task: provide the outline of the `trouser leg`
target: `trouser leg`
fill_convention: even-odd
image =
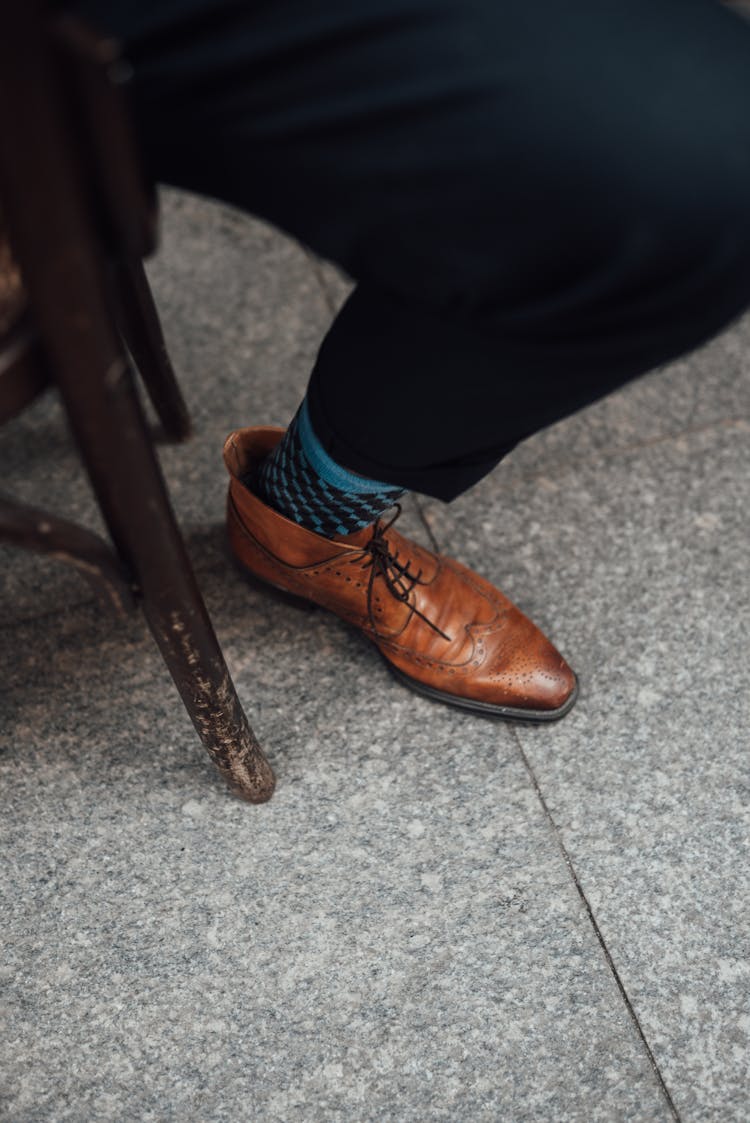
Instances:
[[[311,381],[310,404],[314,427],[336,460],[370,477],[450,498],[472,484],[520,439],[711,336],[750,303],[750,28],[711,0],[543,0],[526,6],[497,0],[290,0],[244,5],[188,0],[185,4],[122,8],[135,66],[137,107],[149,159],[158,178],[228,200],[266,217],[343,266],[359,284],[322,346]]]

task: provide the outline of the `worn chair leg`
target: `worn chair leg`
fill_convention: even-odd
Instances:
[[[201,601],[190,600],[188,608],[184,596],[180,604],[170,608],[162,598],[144,595],[144,609],[149,624],[201,740],[209,755],[224,776],[233,793],[251,803],[265,802],[271,797],[275,784],[274,775],[246,718]]]
[[[114,269],[118,300],[119,323],[123,336],[146,387],[151,400],[167,437],[177,441],[186,439],[191,433],[190,418],[170,361],[154,301],[141,262],[118,262]]]
[[[85,201],[87,197],[55,83],[57,72],[39,28],[39,9],[34,0],[9,6],[0,43],[0,71],[4,88],[19,95],[0,99],[0,180],[3,186],[3,202],[35,320],[75,437],[118,554],[140,588],[148,622],[204,746],[237,794],[253,803],[267,800],[273,792],[274,776],[245,717],[202,600],[168,497],[115,321],[114,300],[103,252]]]
[[[235,794],[252,803],[267,801],[274,791],[275,778],[242,709],[196,582],[149,439],[146,422],[135,392],[131,371],[122,363],[116,378],[112,369],[105,383],[104,402],[66,388],[66,404],[110,530],[140,589],[146,618],[203,745]]]

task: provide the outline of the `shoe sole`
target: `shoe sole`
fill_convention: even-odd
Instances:
[[[394,666],[375,645],[385,664],[391,673],[401,684],[428,699],[488,717],[536,723],[546,723],[556,721],[564,717],[575,706],[579,693],[579,684],[576,676],[574,689],[563,705],[553,710],[535,710],[524,708],[499,705],[461,697],[426,685],[412,678]]]
[[[554,722],[562,718],[573,708],[578,698],[579,686],[577,676],[574,689],[563,705],[553,710],[535,710],[517,707],[505,706],[465,698],[425,685],[407,675],[392,664],[373,640],[354,625],[347,625],[370,641],[390,672],[400,684],[431,700],[488,717],[536,723]],[[274,596],[284,603],[306,611],[318,609],[329,612],[314,601],[290,592],[271,582],[259,577],[246,567],[230,549],[229,555],[235,567],[248,584]]]

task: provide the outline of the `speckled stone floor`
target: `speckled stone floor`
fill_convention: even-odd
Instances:
[[[412,499],[404,519],[413,533],[483,570],[544,626],[581,674],[582,699],[567,719],[551,728],[498,724],[438,706],[402,690],[363,640],[329,616],[284,605],[240,580],[223,552],[221,440],[236,425],[287,421],[300,397],[317,346],[347,284],[273,230],[214,204],[170,192],[165,198],[163,250],[150,268],[173,356],[197,429],[191,444],[162,449],[162,462],[208,604],[243,701],[280,778],[273,802],[255,809],[230,799],[205,758],[140,617],[114,624],[67,569],[3,550],[0,700],[2,719],[0,1118],[11,1121],[395,1121],[747,1121],[750,1078],[750,709],[748,531],[750,508],[750,319],[742,320],[709,346],[526,443],[485,482],[450,506]],[[97,525],[97,517],[55,402],[49,400],[2,432],[3,489]]]

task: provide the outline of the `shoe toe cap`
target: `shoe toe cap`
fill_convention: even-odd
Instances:
[[[575,674],[562,657],[552,647],[548,657],[543,660],[534,659],[530,654],[520,654],[513,662],[490,672],[487,677],[489,692],[496,693],[499,703],[525,710],[540,711],[549,714],[567,709],[577,690],[577,680]]]
[[[565,713],[571,707],[577,693],[578,685],[574,672],[557,649],[537,627],[514,606],[509,606],[503,624],[493,636],[488,638],[482,685],[482,693],[487,700],[493,699],[502,704],[525,711],[533,711],[548,716]]]

